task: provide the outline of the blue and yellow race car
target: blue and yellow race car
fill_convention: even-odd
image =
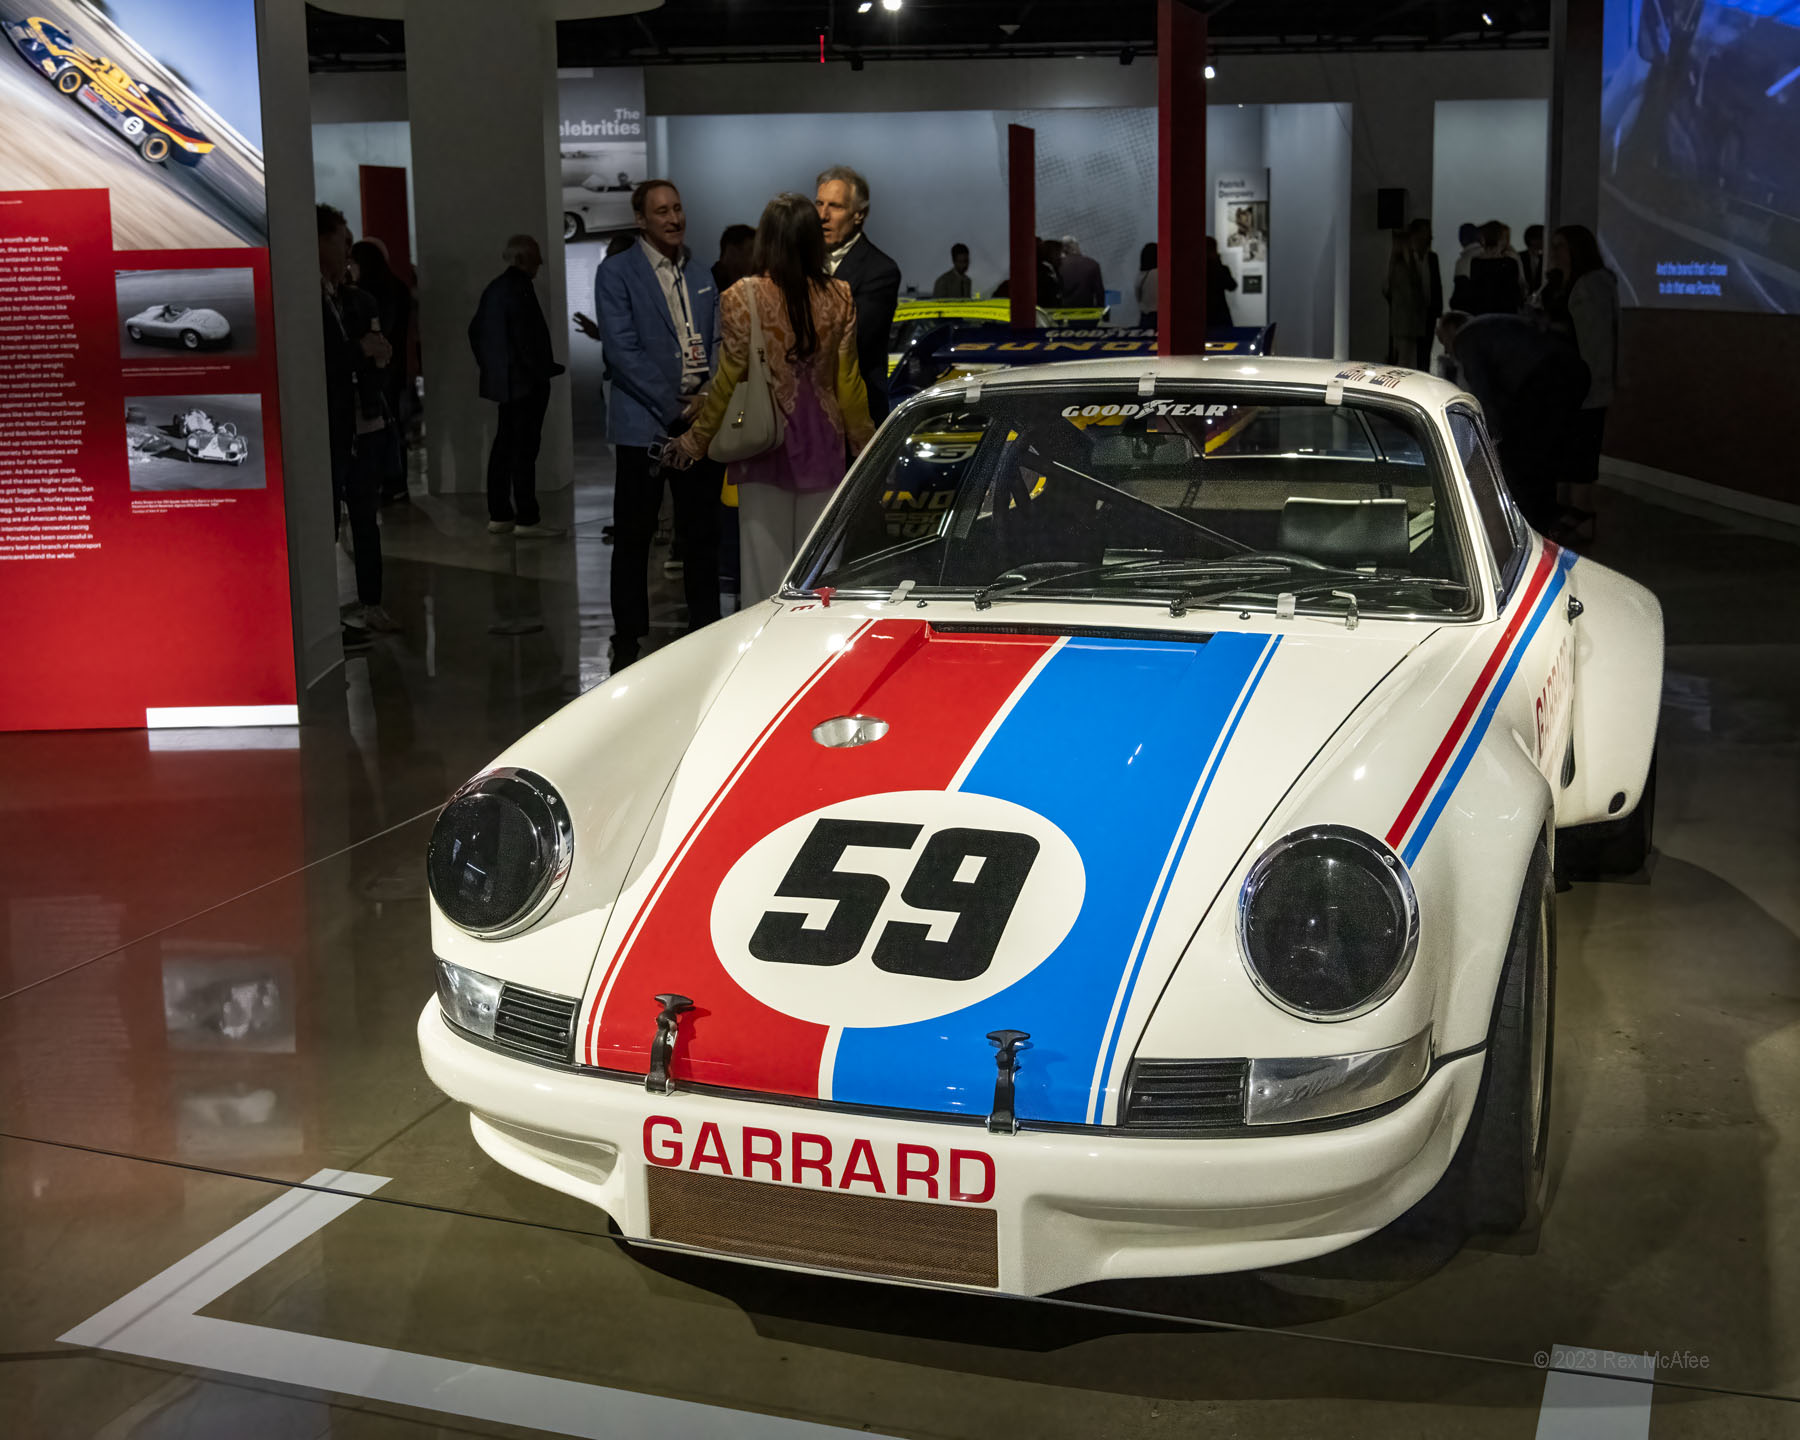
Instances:
[[[79,47],[67,31],[43,17],[31,17],[21,21],[0,21],[0,29],[23,57],[58,89],[131,144],[146,162],[158,165],[172,158],[191,167],[214,149],[214,143],[188,118],[168,93],[135,79],[115,62]]]

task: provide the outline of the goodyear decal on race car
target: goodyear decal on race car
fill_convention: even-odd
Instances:
[[[1139,972],[1172,878],[1217,768],[1276,643],[1273,637],[1220,633],[1201,643],[1146,639],[940,634],[923,622],[882,620],[864,628],[761,739],[667,866],[608,966],[586,1024],[584,1059],[605,1068],[643,1073],[658,991],[693,996],[696,1018],[673,1064],[675,1079],[874,1106],[987,1114],[996,1074],[989,1030],[1031,1030],[1034,1050],[1018,1078],[1017,1112],[1028,1119],[1095,1120]],[[891,727],[879,744],[833,750],[813,744],[810,730],[823,719],[850,713],[877,715]],[[1171,713],[1185,716],[1179,728],[1154,721]]]
[[[1535,634],[1552,609],[1577,556],[1547,540],[1522,596],[1475,681],[1389,831],[1386,840],[1408,866],[1416,861],[1456,786],[1475,754]]]

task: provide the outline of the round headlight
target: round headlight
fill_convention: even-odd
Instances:
[[[1343,1020],[1369,1011],[1390,996],[1404,979],[1417,945],[1418,911],[1410,879],[1399,857],[1377,838],[1344,826],[1317,826],[1285,836],[1267,849],[1252,866],[1240,895],[1240,936],[1250,974],[1263,993],[1282,1009],[1311,1020]]]
[[[549,782],[524,769],[497,769],[477,777],[459,790],[439,816],[428,847],[427,874],[431,894],[446,917],[463,930],[483,939],[500,939],[528,928],[547,912],[564,886],[572,860],[573,831],[566,805]]]

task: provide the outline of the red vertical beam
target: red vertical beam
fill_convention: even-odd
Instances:
[[[1037,290],[1037,266],[1035,212],[1035,133],[1034,128],[1010,124],[1008,128],[1009,216],[1010,225],[1009,270],[1010,322],[1013,329],[1030,329],[1036,326]]]
[[[1206,103],[1207,25],[1205,13],[1185,0],[1158,0],[1158,225],[1159,355],[1203,355],[1206,330],[1205,293],[1207,207],[1206,186]]]

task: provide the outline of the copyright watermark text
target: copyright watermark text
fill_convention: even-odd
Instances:
[[[1710,1356],[1686,1350],[1667,1352],[1624,1352],[1563,1346],[1559,1345],[1554,1354],[1548,1350],[1540,1350],[1533,1355],[1533,1363],[1536,1368],[1547,1369],[1554,1365],[1559,1369],[1595,1374],[1641,1374],[1647,1367],[1657,1371],[1704,1371],[1710,1368]]]

